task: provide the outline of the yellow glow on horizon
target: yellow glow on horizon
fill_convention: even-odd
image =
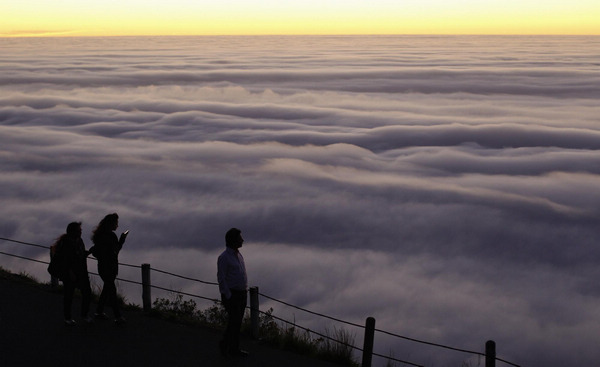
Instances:
[[[33,0],[5,0],[0,5],[3,20],[0,24],[0,37],[48,36],[115,36],[138,35],[220,35],[323,34],[567,34],[600,35],[600,1],[594,0],[483,0],[369,0],[231,0],[211,1],[189,0],[104,0],[57,0],[53,1]]]

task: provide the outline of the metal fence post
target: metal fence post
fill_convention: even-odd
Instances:
[[[251,331],[253,339],[258,339],[259,335],[259,324],[260,320],[259,315],[259,288],[257,286],[249,288],[250,294],[250,307]]]
[[[374,342],[375,320],[373,317],[368,317],[366,320],[365,332],[364,339],[363,350],[362,363],[362,367],[371,367]]]
[[[150,264],[142,264],[141,268],[142,272],[142,291],[143,311],[147,312],[151,311],[151,287],[150,272],[151,268]]]
[[[496,345],[494,341],[490,340],[486,342],[485,347],[485,367],[495,367],[496,355]]]

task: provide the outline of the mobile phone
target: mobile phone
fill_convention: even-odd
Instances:
[[[130,230],[125,230],[127,231],[123,232],[123,235],[128,235],[129,231]]]

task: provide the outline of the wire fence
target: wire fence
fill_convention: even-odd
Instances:
[[[444,349],[473,355],[482,357],[486,357],[485,353],[465,349],[417,339],[375,328],[374,330],[382,334],[416,343],[422,344]],[[367,328],[363,325],[347,321],[303,308],[259,292],[260,296],[266,299],[309,314],[315,316],[337,322],[346,325],[362,329]],[[335,339],[330,336],[299,325],[294,322],[278,317],[266,312],[258,310],[258,312],[280,322],[290,325],[333,342],[338,343],[357,352],[365,352],[362,348]],[[150,285],[151,288],[176,294],[210,301],[220,303],[219,299],[199,295],[172,289],[155,285]],[[212,286],[218,286],[218,283],[198,279],[177,274],[163,270],[151,268],[153,272],[159,273],[185,280]],[[422,365],[373,352],[372,355],[395,362],[418,367],[425,367]],[[48,265],[50,261],[45,261],[1,251],[1,255],[12,257],[34,262]],[[0,240],[13,243],[50,250],[50,246],[46,246],[0,237]],[[121,278],[117,278],[117,280],[124,282],[143,286],[142,282]],[[493,358],[497,361],[516,367],[522,367],[512,362],[496,357]],[[141,269],[141,265],[136,265],[124,263],[118,265],[132,268]],[[98,274],[93,272],[88,273],[98,276]]]

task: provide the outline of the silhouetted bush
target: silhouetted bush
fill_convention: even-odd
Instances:
[[[273,307],[259,315],[259,335],[261,340],[278,348],[316,357],[347,366],[358,366],[353,357],[354,335],[342,329],[334,329],[332,334],[329,330],[325,330],[325,338],[291,324],[277,321],[273,315]],[[156,315],[177,321],[202,325],[220,329],[224,328],[227,323],[227,314],[221,303],[216,300],[212,306],[204,310],[198,310],[196,302],[191,299],[184,299],[182,294],[175,294],[170,298],[158,298],[154,301],[152,313]],[[249,334],[251,326],[249,314],[247,310],[242,327],[242,333]]]

